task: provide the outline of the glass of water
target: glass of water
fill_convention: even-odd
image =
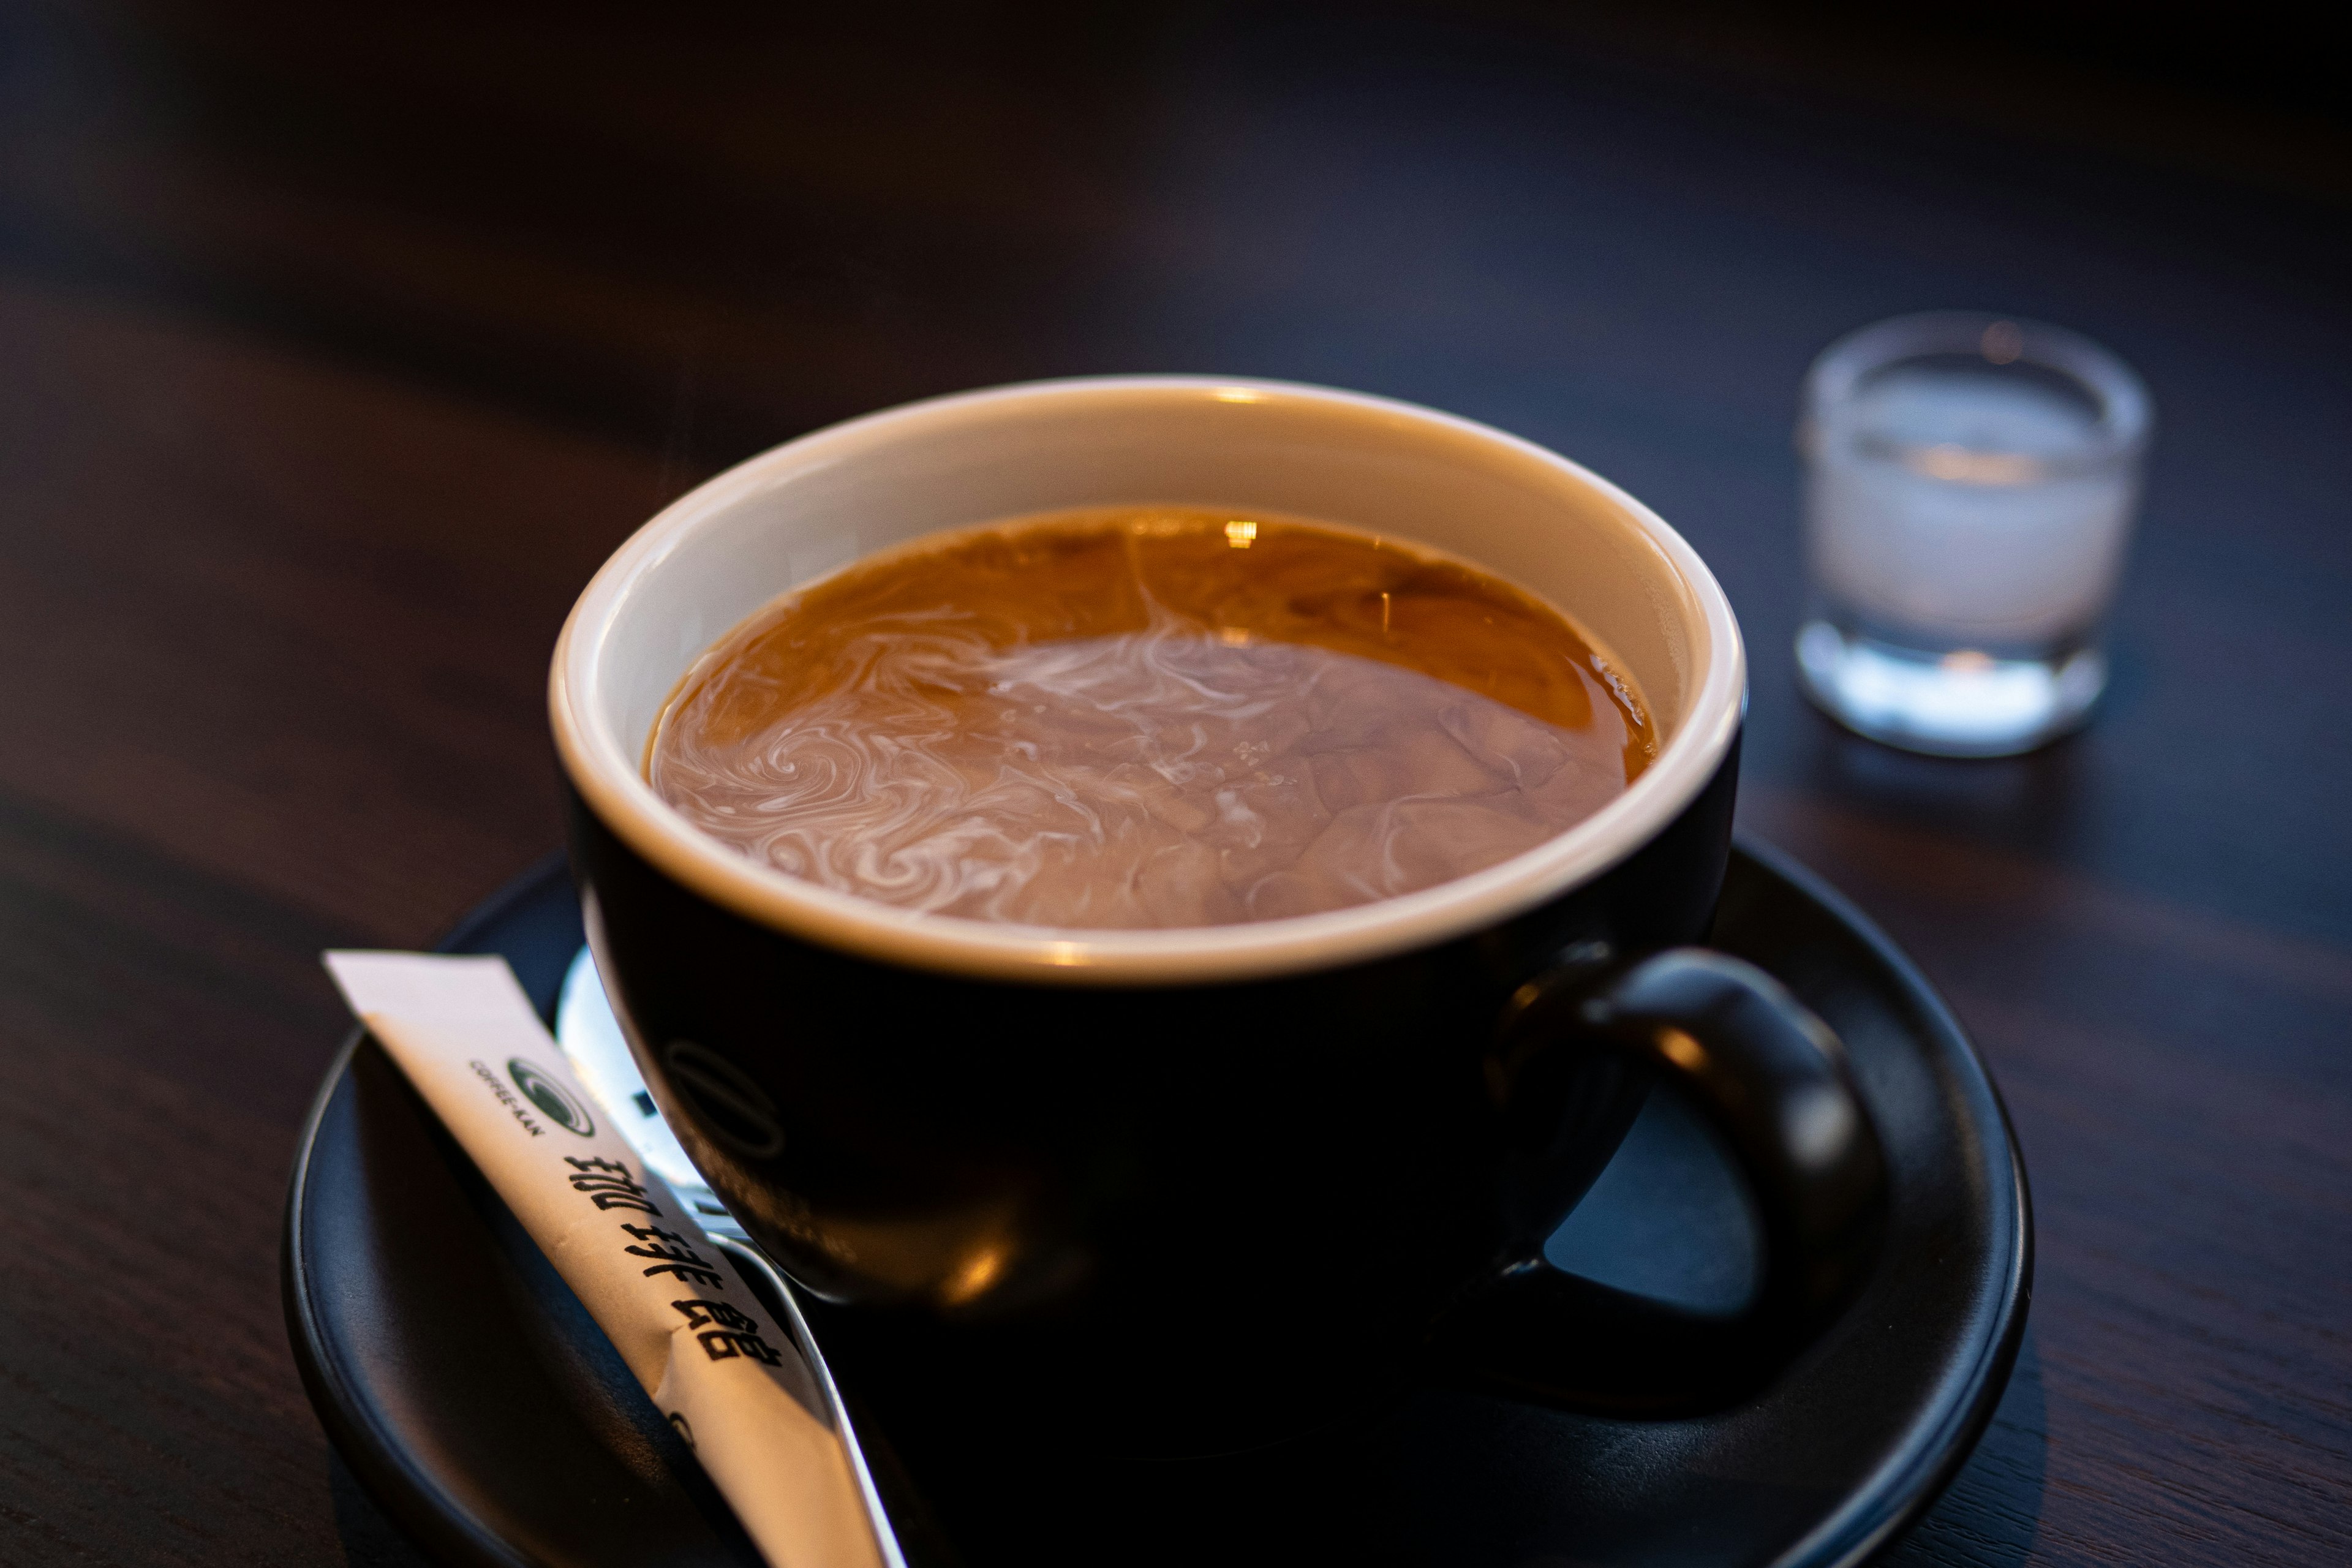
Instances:
[[[1937,312],[1888,320],[1840,339],[1816,360],[1806,380],[1799,440],[1806,463],[1804,515],[1811,602],[1796,643],[1801,677],[1811,700],[1852,730],[1899,747],[1944,755],[1992,756],[2029,751],[2083,722],[2106,682],[2099,630],[2123,563],[2151,426],[2151,403],[2142,381],[2114,354],[2063,329],[1984,314]]]

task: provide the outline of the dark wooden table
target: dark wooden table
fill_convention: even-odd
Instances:
[[[16,1215],[0,1279],[0,1563],[402,1563],[410,1552],[337,1467],[293,1373],[275,1288],[277,1228],[295,1129],[345,1022],[314,961],[326,944],[417,945],[559,838],[541,683],[559,620],[598,561],[660,502],[720,465],[829,419],[932,392],[1043,374],[1146,368],[1272,374],[1400,395],[1490,420],[1574,455],[1654,503],[1717,565],[1749,634],[1756,671],[1742,817],[1843,885],[1915,952],[1973,1030],[2009,1098],[2035,1185],[2041,1268],[2023,1360],[1986,1446],[1896,1562],[2341,1563],[2352,1560],[2352,258],[2343,125],[1974,41],[1654,27],[1600,12],[1230,9],[1118,20],[950,9],[885,18],[455,5],[400,11],[162,0],[129,6],[0,5],[0,1174]],[[1800,703],[1787,655],[1800,601],[1790,428],[1798,375],[1828,338],[1883,314],[1981,304],[2076,325],[2140,365],[2162,411],[2145,523],[2115,623],[2116,687],[2087,734],[2021,762],[1931,763],[1845,737]]]

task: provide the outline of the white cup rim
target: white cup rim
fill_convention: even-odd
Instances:
[[[828,947],[915,969],[1006,981],[1066,985],[1137,985],[1240,981],[1346,966],[1471,935],[1549,902],[1622,862],[1664,830],[1715,776],[1738,733],[1745,695],[1744,649],[1727,599],[1700,557],[1662,518],[1613,485],[1557,453],[1485,425],[1403,402],[1301,384],[1234,377],[1129,375],[1033,382],[952,395],[883,410],[805,435],[751,458],[682,496],[641,527],[606,561],[577,601],[556,644],[549,682],[550,718],[562,765],[589,810],[631,849],[679,884],[749,921]],[[1673,735],[1633,784],[1602,809],[1541,845],[1488,868],[1418,892],[1323,913],[1232,925],[1129,931],[1059,929],[984,921],[905,910],[819,886],[759,864],[696,829],[644,781],[637,747],[616,732],[604,676],[604,642],[635,587],[703,524],[799,468],[822,467],[1018,403],[1138,395],[1238,402],[1299,401],[1381,421],[1404,421],[1492,448],[1498,458],[1544,467],[1608,501],[1625,523],[1641,531],[1680,581],[1696,616],[1685,628],[1694,649],[1691,692]]]

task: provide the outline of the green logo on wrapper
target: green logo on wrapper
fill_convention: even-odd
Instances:
[[[593,1118],[576,1098],[527,1060],[511,1058],[507,1069],[519,1090],[551,1120],[583,1138],[593,1135],[596,1128]]]

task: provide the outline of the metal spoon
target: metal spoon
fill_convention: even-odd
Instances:
[[[707,1184],[664,1119],[643,1080],[588,949],[583,947],[567,972],[559,997],[555,1033],[562,1052],[631,1146],[683,1201],[692,1205],[705,1232],[747,1272],[770,1287],[799,1350],[815,1374],[835,1429],[842,1437],[887,1568],[908,1568],[837,1384],[806,1323],[793,1288]]]

